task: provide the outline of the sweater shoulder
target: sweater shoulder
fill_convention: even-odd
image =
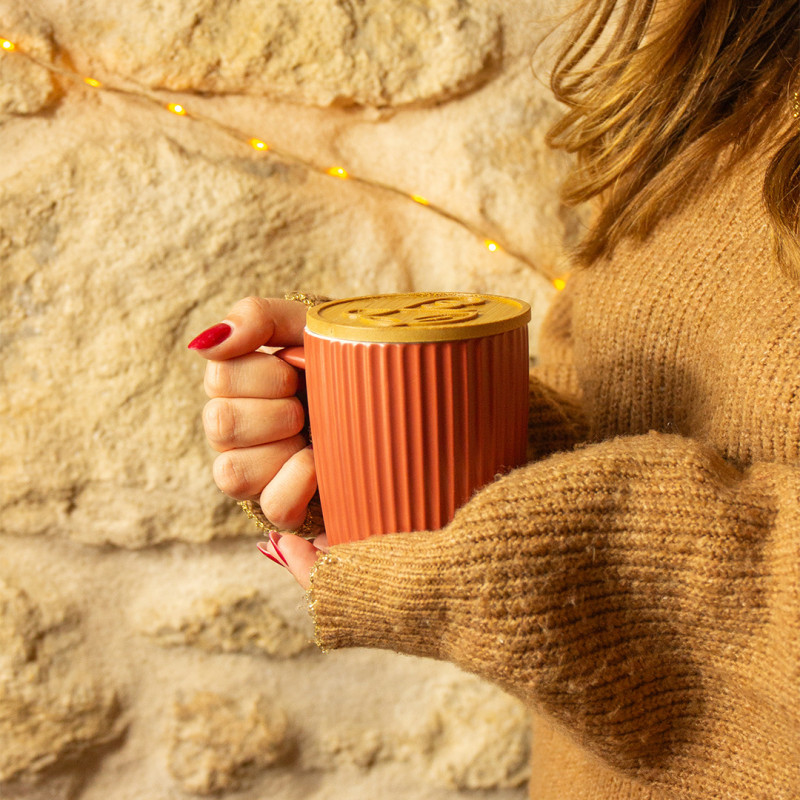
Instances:
[[[758,460],[787,462],[800,461],[800,355],[800,287],[781,273],[773,250],[772,227],[761,195],[768,158],[762,155],[738,166],[672,216],[663,219],[645,240],[624,240],[611,256],[572,278],[571,323],[574,364],[591,426],[590,438],[595,440],[656,430],[699,439],[741,467]]]

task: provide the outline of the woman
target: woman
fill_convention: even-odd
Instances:
[[[577,153],[577,165],[564,190],[569,202],[595,201],[595,221],[575,258],[579,267],[549,313],[542,334],[540,363],[531,379],[530,463],[478,492],[443,530],[388,536],[333,548],[327,555],[298,537],[273,535],[265,553],[286,564],[310,595],[322,647],[373,646],[452,661],[522,698],[535,713],[532,797],[607,800],[626,798],[800,798],[800,285],[800,142],[797,98],[800,38],[796,0],[584,1],[553,73],[553,89],[569,110],[552,132],[552,144]],[[190,345],[208,359],[206,433],[221,452],[213,470],[219,487],[236,498],[259,496],[264,513],[280,527],[299,527],[315,488],[313,456],[302,437],[295,373],[284,362],[253,352],[257,346],[299,343],[306,309],[300,303],[249,299]],[[231,412],[241,421],[233,441],[220,432]]]

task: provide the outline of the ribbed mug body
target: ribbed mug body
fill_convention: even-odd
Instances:
[[[364,342],[322,337],[305,331],[305,348],[309,415],[322,511],[331,545],[391,532],[438,529],[447,524],[476,489],[488,483],[499,473],[522,464],[525,459],[528,403],[528,328],[524,326],[489,336],[451,341],[417,342]]]

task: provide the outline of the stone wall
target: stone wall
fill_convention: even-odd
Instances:
[[[580,220],[556,199],[565,160],[545,150],[542,136],[557,110],[531,67],[531,53],[551,24],[552,0],[418,0],[166,0],[0,0],[0,35],[17,46],[0,51],[0,422],[0,797],[39,800],[156,800],[207,795],[284,800],[395,798],[523,798],[529,746],[525,712],[513,699],[452,667],[380,652],[356,651],[321,655],[311,645],[301,590],[254,550],[260,534],[214,486],[200,421],[203,363],[185,349],[188,341],[246,294],[276,295],[295,288],[333,295],[419,289],[489,291],[530,299],[535,331]],[[102,83],[100,89],[31,61],[26,56]],[[271,144],[282,156],[248,146],[251,135]],[[324,173],[336,164],[357,179],[341,180]],[[181,102],[191,114],[177,117],[162,106]],[[421,194],[445,215],[409,199]],[[485,237],[502,244],[491,253]]]

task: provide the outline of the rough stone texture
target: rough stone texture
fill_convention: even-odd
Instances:
[[[313,646],[307,634],[295,627],[271,607],[269,595],[254,587],[227,587],[218,594],[202,598],[194,603],[189,611],[173,619],[164,619],[167,615],[175,616],[174,609],[159,608],[152,611],[154,618],[143,623],[143,632],[152,637],[162,646],[188,645],[210,652],[231,652],[285,658],[294,656]]]
[[[174,705],[174,723],[169,752],[169,770],[184,791],[196,794],[205,795],[242,789],[257,772],[276,763],[290,751],[290,744],[287,740],[287,716],[262,697],[244,704],[211,692],[199,692],[186,701],[176,701]]]
[[[486,99],[486,114],[478,120],[465,140],[465,148],[469,156],[471,170],[470,183],[476,187],[478,204],[481,214],[496,236],[519,252],[527,254],[537,263],[547,267],[551,274],[560,275],[568,271],[565,247],[576,243],[587,220],[587,212],[564,208],[553,188],[558,186],[569,164],[568,156],[548,151],[544,139],[548,121],[555,122],[559,111],[547,97],[532,95],[533,74],[526,65],[517,72],[497,80],[503,88]]]
[[[268,294],[306,280],[303,247],[313,245],[315,221],[336,213],[336,204],[325,213],[307,178],[279,165],[265,164],[262,175],[248,163],[219,165],[189,154],[164,137],[86,143],[76,149],[44,158],[0,188],[0,310],[3,352],[0,380],[18,389],[0,397],[0,415],[11,430],[3,466],[2,529],[8,533],[68,532],[84,542],[140,547],[169,538],[204,540],[217,533],[240,535],[246,526],[234,505],[210,486],[207,451],[199,439],[201,368],[184,350],[191,333],[206,324],[194,311],[215,297],[218,314],[235,298],[260,287]],[[202,492],[189,494],[179,489],[190,478],[207,486]]]
[[[206,0],[166,4],[81,1],[70,19],[60,23],[67,35],[104,72],[123,74],[153,88],[253,94],[320,106],[364,105],[378,108],[438,102],[470,90],[487,79],[502,57],[498,15],[473,0],[430,0],[400,4],[391,0],[305,0]]]
[[[12,37],[17,50],[13,51],[0,50],[0,123],[12,116],[38,113],[52,106],[59,97],[56,81],[49,71],[19,55],[20,49],[45,62],[51,62],[54,52],[51,26],[45,21],[32,15],[28,10],[12,5],[0,5],[0,38]]]
[[[120,733],[115,723],[119,710],[115,692],[87,674],[85,667],[75,663],[77,613],[68,609],[56,609],[49,619],[24,591],[0,579],[0,793],[5,782],[32,782],[44,771],[67,765],[88,750],[113,740]]]
[[[527,712],[517,701],[470,676],[461,675],[453,679],[440,681],[423,689],[425,702],[422,714],[411,722],[383,730],[370,725],[370,720],[344,724],[326,732],[322,742],[324,758],[344,767],[364,770],[386,762],[406,763],[418,774],[423,775],[431,785],[462,791],[507,789],[521,786],[529,776],[530,722]]]
[[[443,687],[426,723],[423,736],[430,739],[430,775],[435,783],[460,790],[507,788],[520,786],[529,778],[530,722],[527,713],[517,701],[476,680],[472,679],[457,682]]]
[[[526,712],[507,696],[447,666],[365,650],[322,655],[307,645],[310,629],[302,593],[290,577],[256,553],[260,532],[214,487],[201,424],[203,363],[184,346],[245,294],[275,295],[297,288],[330,295],[417,290],[487,291],[522,297],[533,303],[532,337],[553,290],[546,278],[563,272],[565,249],[582,220],[559,204],[556,185],[568,164],[543,148],[544,131],[559,112],[530,68],[530,56],[546,28],[536,20],[561,9],[552,0],[292,2],[0,0],[0,33],[34,55],[80,73],[76,79],[55,77],[13,54],[0,54],[0,422],[0,771],[3,800],[173,800],[187,791],[246,800],[370,800],[382,796],[422,800],[523,800],[527,742]],[[86,74],[113,85],[182,88],[186,95],[161,95],[242,133],[238,140],[208,122],[174,116],[142,97],[91,89],[80,79]],[[251,135],[320,169],[248,147]],[[332,164],[395,191],[323,174]],[[419,193],[454,217],[441,216],[409,200]],[[495,238],[504,247],[492,255],[482,239]],[[260,697],[279,698],[280,712]]]
[[[373,766],[379,761],[388,761],[393,759],[391,744],[385,740],[380,731],[359,726],[349,725],[335,730],[326,732],[322,741],[322,749],[327,760],[342,766],[355,767],[362,769],[367,769]]]
[[[104,140],[96,135],[69,149],[40,157],[0,186],[0,348],[0,379],[16,391],[0,395],[0,417],[9,433],[1,470],[0,531],[17,534],[64,533],[86,543],[141,547],[172,539],[198,541],[250,531],[232,503],[211,487],[208,453],[199,431],[201,364],[184,349],[189,337],[219,316],[236,298],[255,292],[281,295],[285,289],[304,285],[326,294],[453,285],[452,266],[435,247],[414,249],[412,215],[431,214],[402,199],[382,200],[373,192],[275,160],[229,155],[223,159],[176,144],[170,136],[148,133],[124,138],[111,129]],[[537,276],[512,269],[504,276],[477,269],[484,259],[503,266],[472,237],[457,231],[447,254],[456,259],[459,288],[517,294],[526,279],[534,295]],[[409,221],[409,251],[398,250],[396,225],[407,213]],[[474,268],[458,258],[470,246]],[[433,218],[432,230],[446,222]]]

